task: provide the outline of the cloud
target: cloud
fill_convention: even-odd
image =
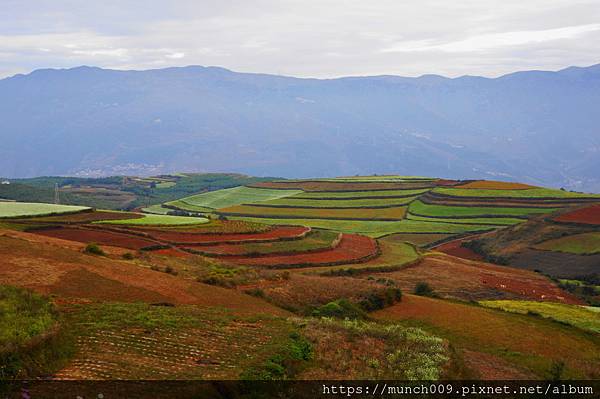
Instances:
[[[306,77],[331,77],[351,75],[393,74],[411,76],[434,73],[456,76],[466,74],[494,76],[522,69],[558,69],[571,65],[587,65],[600,62],[600,8],[595,0],[506,0],[500,3],[494,0],[464,0],[453,2],[442,0],[379,0],[375,2],[360,0],[335,0],[307,3],[301,0],[179,0],[168,1],[152,0],[77,2],[70,0],[39,0],[34,8],[22,1],[5,0],[0,18],[0,77],[46,67],[71,67],[83,64],[119,69],[142,69],[195,64],[221,66],[240,71],[272,73]]]

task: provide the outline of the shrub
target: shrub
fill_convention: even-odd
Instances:
[[[262,289],[258,288],[251,288],[253,289],[248,289],[244,291],[246,294],[260,298],[265,298],[265,293]]]
[[[126,253],[122,255],[123,259],[128,260],[132,260],[136,257],[131,253],[130,252]]]
[[[424,282],[420,282],[415,285],[414,293],[415,295],[431,297],[437,297],[437,295],[433,289],[428,283]]]
[[[565,367],[565,363],[562,361],[553,361],[550,367],[548,372],[548,376],[551,381],[557,381],[562,380],[562,378],[564,371]]]
[[[354,319],[364,319],[366,316],[365,312],[358,306],[346,299],[342,298],[335,301],[330,302],[317,308],[313,310],[312,315],[318,317],[330,317]]]
[[[401,301],[402,295],[402,291],[398,288],[387,288],[384,290],[372,293],[362,300],[361,300],[359,304],[364,311],[369,312],[385,308],[392,305],[397,302]]]
[[[165,273],[170,274],[175,276],[179,274],[178,273],[175,269],[170,266],[166,266],[164,270]]]
[[[85,253],[96,255],[105,256],[105,252],[95,243],[91,243],[87,244],[84,250]]]

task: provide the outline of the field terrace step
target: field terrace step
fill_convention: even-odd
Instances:
[[[258,257],[243,256],[235,257],[228,257],[227,260],[233,263],[243,265],[282,269],[321,266],[332,266],[346,264],[362,263],[379,256],[381,252],[377,241],[369,237],[353,234],[343,234],[339,244],[333,249],[316,253],[302,253],[290,255],[270,255]]]
[[[266,242],[296,240],[304,238],[313,229],[303,226],[277,226],[272,229],[264,232],[256,233],[220,233],[216,234],[212,233],[196,233],[163,231],[159,231],[145,232],[151,237],[158,240],[175,245],[183,245],[206,246],[218,244],[264,243]]]

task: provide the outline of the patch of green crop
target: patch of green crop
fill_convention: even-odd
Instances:
[[[208,192],[180,199],[184,203],[192,205],[215,209],[224,208],[237,205],[271,200],[292,195],[301,193],[301,190],[284,190],[256,188],[241,186],[228,189]]]
[[[47,216],[57,214],[75,213],[90,209],[89,207],[62,205],[39,203],[11,202],[0,202],[0,218],[30,217],[33,216]]]
[[[536,245],[534,248],[544,250],[569,253],[580,255],[589,254],[595,254],[600,253],[600,232],[590,232],[563,237],[546,241]]]
[[[205,218],[178,216],[163,215],[145,214],[143,218],[133,219],[105,220],[94,223],[104,224],[125,225],[139,226],[137,225],[154,225],[158,226],[162,225],[171,226],[191,225],[207,223],[209,220]]]
[[[600,330],[600,314],[592,311],[582,306],[557,303],[513,300],[499,300],[495,301],[481,301],[480,303],[486,307],[502,309],[509,312],[525,314],[536,315],[554,320],[574,326],[581,329],[598,333]]]
[[[435,193],[452,196],[463,197],[489,197],[508,198],[512,197],[517,198],[538,198],[542,199],[547,198],[600,198],[600,194],[590,194],[567,191],[544,188],[540,188],[509,190],[485,189],[473,189],[445,188],[439,187],[432,190]]]
[[[433,222],[455,224],[489,225],[492,226],[508,226],[513,225],[524,222],[524,219],[508,218],[475,218],[477,217],[469,218],[452,218],[430,217],[414,215],[410,213],[406,215],[406,219],[411,220],[418,221]]]
[[[285,198],[264,202],[264,205],[266,205],[300,207],[329,208],[358,208],[402,206],[407,204],[414,200],[417,197],[395,198],[373,199],[347,199],[343,198],[332,200],[308,199],[289,197],[285,197]]]
[[[526,216],[532,214],[538,214],[551,213],[557,209],[541,208],[517,208],[487,207],[471,207],[457,206],[435,205],[426,204],[418,200],[411,203],[409,207],[409,211],[417,215],[423,216],[442,217],[476,217],[495,216],[518,217]]]
[[[350,198],[369,198],[376,197],[374,198],[389,197],[398,197],[417,196],[430,190],[428,189],[401,189],[397,190],[361,191],[339,192],[305,192],[286,198],[289,199],[311,199],[318,200],[322,198],[327,198],[343,200]]]

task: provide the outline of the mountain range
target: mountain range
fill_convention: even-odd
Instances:
[[[287,177],[312,177],[362,174],[394,174],[511,180],[581,191],[600,192],[600,64],[588,67],[570,67],[556,72],[524,71],[493,78],[469,76],[450,78],[430,74],[419,77],[381,76],[316,79],[234,72],[223,68],[194,66],[141,71],[119,71],[86,66],[69,69],[44,69],[0,80],[0,177],[26,177],[42,175],[100,176],[127,174],[147,175],[180,171],[224,171]]]

